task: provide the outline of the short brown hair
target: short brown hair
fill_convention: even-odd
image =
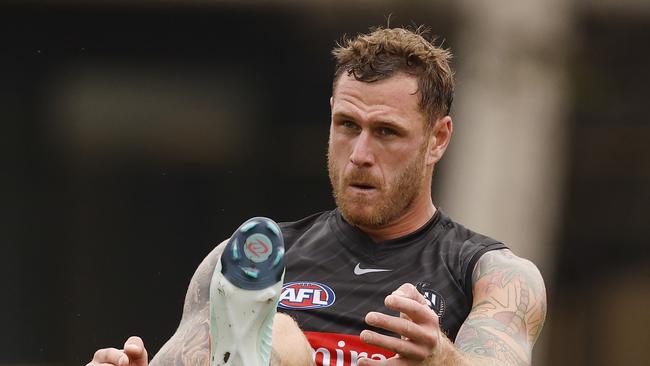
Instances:
[[[419,27],[413,30],[402,28],[374,28],[367,34],[360,34],[353,38],[345,38],[333,49],[332,53],[336,60],[336,65],[333,84],[333,90],[338,80],[344,72],[360,81],[372,82],[388,78],[398,72],[402,72],[417,77],[418,87],[421,95],[419,105],[427,120],[429,128],[435,120],[450,113],[454,90],[453,72],[449,64],[452,56],[450,51],[433,45],[425,36],[428,32],[425,28]]]

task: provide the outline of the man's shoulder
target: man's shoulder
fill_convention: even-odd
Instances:
[[[472,293],[472,271],[479,259],[485,254],[492,251],[508,248],[505,244],[486,235],[474,231],[455,221],[445,214],[441,212],[440,226],[443,227],[443,231],[438,240],[439,255],[444,259],[471,303]]]
[[[441,241],[448,242],[457,247],[464,247],[468,249],[497,248],[507,248],[502,242],[491,237],[473,230],[456,221],[442,211],[440,213],[440,224],[444,229],[441,237]]]

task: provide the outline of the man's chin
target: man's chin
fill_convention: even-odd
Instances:
[[[363,207],[341,207],[341,212],[343,217],[346,221],[352,225],[360,227],[375,228],[379,227],[383,225],[382,221],[383,221],[375,211],[373,206],[372,210],[367,206]]]

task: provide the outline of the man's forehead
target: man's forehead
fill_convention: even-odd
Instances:
[[[356,80],[353,76],[343,75],[339,81],[332,97],[332,102],[333,112],[341,107],[345,109],[346,104],[351,104],[359,106],[382,106],[394,110],[420,112],[419,103],[418,83],[415,77],[404,74],[397,74],[388,78],[372,82],[367,82]]]
[[[331,100],[332,118],[349,118],[355,120],[370,122],[380,122],[408,128],[414,123],[424,125],[425,116],[420,107],[419,102],[420,95],[417,91],[417,80],[411,76],[404,74],[371,83],[363,82],[350,77],[341,81]]]
[[[416,77],[402,72],[397,72],[390,76],[385,78],[369,82],[356,79],[354,75],[350,75],[346,72],[339,76],[335,83],[333,90],[334,96],[340,87],[357,87],[380,88],[388,86],[399,89],[409,95],[415,95],[419,93],[418,81]]]

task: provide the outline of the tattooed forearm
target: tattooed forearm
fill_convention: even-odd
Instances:
[[[474,304],[470,314],[457,335],[456,344],[460,351],[471,357],[478,356],[493,360],[499,365],[530,365],[532,347],[540,333],[544,322],[546,310],[546,301],[544,285],[541,276],[533,264],[515,256],[507,250],[487,252],[478,262],[473,274],[474,288]]]

